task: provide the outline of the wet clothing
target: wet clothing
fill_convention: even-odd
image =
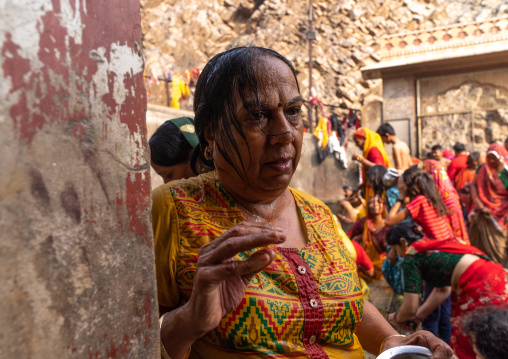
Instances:
[[[460,327],[460,322],[464,314],[474,309],[491,305],[506,305],[508,301],[508,271],[500,265],[492,262],[486,255],[475,247],[454,242],[429,240],[425,238],[412,244],[409,248],[402,266],[404,275],[405,291],[416,293],[416,287],[420,287],[416,281],[416,275],[424,279],[432,285],[438,287],[451,285],[452,263],[458,263],[464,254],[473,254],[481,257],[471,264],[459,278],[459,287],[457,292],[452,293],[452,319],[453,331],[450,344],[460,359],[472,359],[476,358],[470,342],[469,337],[464,336]],[[408,283],[406,276],[412,276]],[[413,275],[416,270],[419,274]]]
[[[439,240],[445,240],[452,239],[453,236],[449,225],[445,216],[438,216],[436,211],[428,201],[426,197],[422,195],[418,195],[406,205],[406,206],[415,222],[422,227],[423,231],[427,237]]]
[[[253,277],[242,300],[236,309],[224,316],[217,328],[204,335],[192,345],[190,358],[232,358],[259,357],[324,358],[363,359],[364,354],[355,332],[363,316],[363,298],[355,264],[328,207],[313,197],[297,190],[290,188],[300,214],[300,219],[307,229],[308,241],[304,248],[286,248],[270,245],[275,254],[274,261]],[[185,180],[174,181],[156,188],[153,192],[152,222],[154,234],[158,297],[160,306],[177,307],[187,302],[191,295],[195,277],[199,250],[202,246],[215,240],[238,223],[246,220],[232,197],[212,172]],[[255,250],[249,250],[235,255],[234,260],[246,260]]]
[[[447,215],[448,220],[453,232],[455,239],[464,244],[469,244],[469,238],[467,229],[463,215],[459,196],[448,176],[444,167],[439,161],[428,159],[423,162],[423,168],[427,174],[429,174],[433,179],[445,205],[448,209],[449,213]]]

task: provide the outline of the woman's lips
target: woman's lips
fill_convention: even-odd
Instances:
[[[290,171],[292,167],[292,160],[293,159],[290,158],[286,159],[282,159],[275,161],[269,162],[267,163],[268,167],[278,172],[285,173]]]

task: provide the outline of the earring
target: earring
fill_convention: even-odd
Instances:
[[[213,159],[212,156],[212,155],[209,149],[209,148],[208,144],[205,148],[204,152],[204,156],[206,160],[211,161]]]

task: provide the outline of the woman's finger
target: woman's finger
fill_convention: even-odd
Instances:
[[[419,331],[415,333],[406,337],[407,340],[406,345],[417,345],[426,347],[430,349],[433,353],[432,359],[448,359],[453,357],[454,353],[450,346],[440,339],[434,336],[432,333],[424,331]]]
[[[244,221],[236,225],[211,242],[202,247],[203,250],[206,251],[212,250],[228,239],[234,237],[239,237],[252,234],[259,233],[263,231],[278,231],[282,232],[282,229],[270,225],[265,223],[259,222],[248,222]]]
[[[203,267],[198,271],[197,275],[199,278],[199,282],[214,285],[231,278],[245,276],[251,276],[260,271],[272,262],[275,256],[271,250],[262,249],[260,254],[256,254],[256,252],[244,261],[233,261],[225,262],[220,264]],[[198,282],[198,278],[195,281]]]
[[[259,247],[266,246],[270,244],[280,244],[284,242],[286,238],[285,234],[275,231],[265,231],[264,232],[237,237],[229,238],[221,243],[221,244],[212,250],[202,255],[205,257],[201,258],[200,265],[218,264],[235,256],[236,254]]]

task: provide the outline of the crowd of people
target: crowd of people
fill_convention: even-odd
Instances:
[[[412,157],[408,146],[398,138],[390,124],[384,124],[375,131],[360,126],[352,138],[362,153],[352,155],[362,166],[362,184],[344,187],[346,199],[340,203],[337,217],[320,200],[288,186],[301,156],[303,138],[302,97],[294,68],[289,61],[275,51],[257,47],[238,47],[216,55],[204,68],[196,84],[193,118],[171,119],[159,128],[150,140],[152,166],[166,183],[154,190],[152,212],[161,332],[162,358],[238,358],[242,357],[345,358],[364,358],[364,350],[376,355],[398,345],[422,345],[432,350],[434,358],[502,358],[506,345],[494,346],[482,329],[496,323],[499,333],[508,334],[506,322],[495,320],[486,323],[485,317],[507,318],[508,308],[507,236],[508,232],[508,150],[502,145],[492,144],[483,158],[478,152],[467,153],[464,144],[454,146],[456,157],[444,160],[442,148],[433,146],[431,158],[420,161]],[[384,318],[368,300],[368,283],[384,279],[404,298],[400,309]],[[426,328],[404,335],[398,333],[411,322]],[[384,144],[393,144],[393,168]],[[339,223],[350,225],[347,234]]]
[[[436,144],[428,157],[422,161],[410,157],[407,146],[402,146],[392,127],[385,122],[376,132],[361,127],[355,134],[355,143],[365,153],[364,157],[353,155],[353,159],[361,163],[366,175],[362,184],[342,202],[350,201],[351,196],[369,198],[369,206],[364,214],[359,212],[348,233],[351,239],[360,243],[374,264],[375,271],[370,280],[379,280],[382,275],[397,293],[403,294],[404,301],[400,310],[388,316],[389,321],[396,327],[408,330],[409,324],[420,325],[451,345],[460,358],[475,358],[477,354],[461,323],[466,314],[483,308],[496,307],[508,310],[508,242],[508,139],[503,143],[491,143],[483,157],[480,152],[467,152],[465,144],[455,143],[452,154]],[[396,169],[389,169],[382,155],[385,151],[380,142],[393,145]],[[370,205],[371,202],[385,205],[383,209]],[[505,351],[502,357],[508,357]]]

